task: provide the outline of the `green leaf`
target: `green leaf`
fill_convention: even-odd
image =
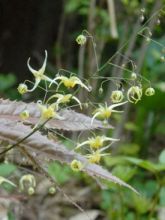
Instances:
[[[0,165],[0,176],[6,177],[7,176],[11,175],[11,173],[12,173],[16,170],[16,166],[12,165],[14,164],[3,163],[1,164]]]
[[[70,175],[71,171],[70,171],[69,167],[68,167],[64,165],[62,166],[57,163],[58,162],[52,162],[54,163],[50,163],[48,166],[48,173],[52,176],[56,178],[54,179],[58,180],[56,181],[62,184],[66,182],[70,179]]]
[[[140,150],[140,146],[137,144],[133,143],[130,143],[126,144],[121,145],[120,149],[119,147],[119,153],[127,155],[132,156],[136,155],[139,151]]]
[[[160,153],[159,158],[159,162],[163,164],[165,164],[165,150],[164,150]]]
[[[162,187],[159,195],[160,199],[160,204],[161,206],[165,206],[165,187]]]
[[[4,74],[0,74],[0,91],[4,91],[12,87],[16,82],[16,78],[14,74],[6,74],[8,75]]]
[[[136,165],[138,165],[138,166],[150,171],[155,173],[156,172],[162,171],[165,170],[165,164],[156,163],[158,164],[148,161],[149,160],[144,160],[136,158],[130,157],[124,157],[126,160]]]
[[[137,169],[131,167],[127,165],[128,166],[118,165],[112,170],[113,175],[115,175],[122,179],[122,180],[127,182],[128,181],[136,174]]]
[[[138,213],[142,214],[146,213],[149,209],[150,205],[150,201],[145,197],[144,196],[140,196],[133,194],[132,194],[134,206]]]

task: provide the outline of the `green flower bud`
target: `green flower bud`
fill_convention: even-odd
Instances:
[[[28,90],[27,85],[23,83],[19,84],[18,88],[17,88],[19,93],[22,95],[26,93]]]
[[[137,78],[137,74],[133,72],[131,75],[131,79],[133,80],[136,80]]]
[[[81,34],[82,35],[80,35],[76,38],[76,42],[80,45],[84,45],[85,44],[87,39],[86,40],[86,36],[85,36]]]
[[[114,90],[116,91],[113,91],[110,98],[111,98],[113,104],[114,103],[118,103],[122,101],[124,97],[123,92],[118,90]]]
[[[145,94],[147,96],[152,96],[156,93],[155,92],[154,88],[150,87],[146,89]]]
[[[30,115],[29,116],[29,111],[25,110],[24,111],[20,113],[20,118],[23,120],[27,120],[28,119]]]
[[[35,191],[33,187],[29,187],[28,190],[28,195],[30,195],[30,196],[34,194]]]
[[[52,186],[49,188],[49,194],[53,195],[54,194],[56,193],[56,188]]]
[[[103,88],[101,86],[99,89],[99,94],[102,94],[103,92]]]

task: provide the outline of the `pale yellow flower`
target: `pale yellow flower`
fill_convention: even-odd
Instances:
[[[53,95],[48,99],[47,103],[51,100],[55,98],[57,98],[56,104],[59,105],[60,103],[65,104],[70,102],[72,98],[74,100],[79,104],[80,108],[82,108],[81,102],[80,102],[78,98],[77,98],[71,94],[67,94],[65,95],[57,93],[58,94]]]
[[[38,70],[33,69],[30,65],[30,58],[28,59],[27,64],[28,67],[30,71],[33,75],[35,78],[35,83],[32,89],[28,90],[28,92],[31,92],[35,90],[38,86],[41,81],[42,80],[52,83],[58,84],[55,82],[50,78],[45,75],[44,75],[46,67],[47,61],[47,52],[45,49],[45,59],[41,68]]]
[[[110,96],[112,103],[118,103],[122,101],[124,97],[123,92],[119,90],[114,90],[116,91],[112,91],[111,98]]]
[[[99,152],[101,151],[96,151],[91,154],[86,155],[86,156],[90,163],[94,163],[98,164],[100,161],[102,156],[106,156],[111,154],[107,153],[103,153],[105,154],[101,153]]]
[[[28,189],[30,187],[35,188],[36,186],[36,181],[34,175],[30,174],[26,174],[28,175],[23,175],[20,180],[19,182],[20,190],[23,191],[24,191],[25,187],[26,189],[26,183],[28,185]]]
[[[73,88],[77,85],[79,85],[84,88],[88,91],[90,91],[90,87],[89,89],[78,77],[74,76],[67,77],[65,76],[57,76],[53,81],[54,83],[57,79],[58,80],[62,81],[59,83],[57,90],[61,84],[62,84],[69,89],[69,88]]]
[[[93,114],[94,114],[93,118],[92,118],[91,123],[91,125],[96,117],[103,119],[107,119],[111,116],[112,112],[122,113],[121,112],[123,111],[118,111],[113,109],[119,106],[123,105],[127,103],[127,101],[125,102],[120,103],[116,104],[113,104],[109,106],[108,107],[106,102],[105,105],[106,106],[99,105],[99,108],[96,109]]]
[[[80,35],[76,38],[76,42],[80,45],[84,45],[86,42],[87,41],[86,36],[85,36],[82,34]]]
[[[150,87],[146,89],[145,94],[147,96],[152,96],[156,93],[155,92],[154,88]]]
[[[82,165],[81,161],[79,161],[75,159],[75,160],[72,161],[70,165],[72,170],[78,172],[76,171],[81,171],[82,167],[83,169],[83,163]]]
[[[141,100],[142,96],[142,88],[138,86],[132,86],[132,88],[131,86],[127,92],[127,98],[129,102],[137,104],[136,103]]]
[[[95,149],[93,150],[97,149],[96,150],[102,147],[103,147],[104,143],[104,142],[108,141],[113,142],[117,141],[120,139],[116,139],[104,136],[94,136],[96,137],[87,138],[89,139],[85,141],[80,144],[77,145],[76,149],[77,149],[85,145],[89,145],[91,149]]]

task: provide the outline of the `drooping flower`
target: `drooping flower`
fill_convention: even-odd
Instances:
[[[20,180],[19,182],[20,190],[23,191],[25,191],[23,190],[27,187],[25,186],[28,186],[28,189],[32,187],[34,189],[36,186],[36,181],[34,175],[30,174],[26,174],[28,175],[23,175]]]
[[[82,165],[81,161],[79,161],[75,159],[75,160],[72,161],[70,165],[72,170],[78,172],[76,171],[81,171],[82,167],[83,169],[83,163]]]
[[[116,91],[112,91],[111,98],[110,96],[112,103],[118,103],[122,101],[124,97],[123,92],[119,90],[114,90]]]
[[[48,105],[38,104],[38,107],[41,113],[41,120],[47,120],[53,118],[62,119],[62,117],[58,115],[57,110],[57,105],[55,104]]]
[[[20,83],[17,89],[20,94],[22,95],[28,92],[28,88],[26,84],[22,83]]]
[[[107,119],[111,116],[112,112],[116,112],[120,113],[123,111],[118,111],[113,109],[119,106],[123,105],[127,103],[127,100],[126,102],[121,102],[123,103],[114,104],[109,106],[108,107],[106,102],[105,105],[106,106],[99,105],[99,108],[96,109],[93,114],[95,115],[92,117],[91,124],[92,124],[95,118],[98,117],[102,119]]]
[[[89,145],[91,149],[96,150],[102,147],[103,147],[104,143],[104,142],[108,141],[113,142],[117,141],[120,139],[116,139],[108,137],[107,137],[103,135],[104,136],[97,136],[89,138],[88,139],[87,141],[82,142],[82,143],[77,145],[76,149],[77,149],[85,145]]]
[[[94,163],[98,164],[100,161],[102,156],[106,156],[111,154],[107,153],[102,153],[98,150],[99,151],[96,151],[90,154],[86,155],[86,156],[90,163]]]
[[[127,98],[129,102],[137,104],[136,103],[141,100],[142,96],[142,88],[138,86],[132,86],[132,88],[131,86],[127,92]]]
[[[54,83],[57,79],[58,80],[62,81],[59,83],[57,90],[62,83],[66,88],[71,89],[69,88],[73,88],[77,85],[79,85],[84,88],[88,91],[90,91],[90,87],[89,89],[78,77],[74,76],[67,77],[65,76],[57,76],[53,81]]]
[[[80,45],[84,45],[85,44],[87,39],[86,40],[86,36],[85,36],[83,34],[79,35],[76,39],[76,42]]]
[[[53,95],[48,99],[47,103],[51,100],[55,98],[57,98],[56,104],[59,105],[60,103],[65,104],[70,102],[72,98],[73,99],[79,104],[80,108],[82,108],[81,102],[80,102],[78,98],[77,98],[71,94],[65,94],[67,95],[59,94],[60,93]]]
[[[152,96],[156,93],[155,92],[154,88],[150,87],[146,89],[145,94],[147,96]]]

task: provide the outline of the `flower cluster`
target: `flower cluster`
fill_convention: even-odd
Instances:
[[[95,163],[99,163],[101,159],[102,155],[103,156],[109,155],[109,153],[102,153],[103,151],[108,149],[114,142],[119,141],[119,139],[115,139],[113,138],[107,137],[103,135],[104,136],[95,136],[88,138],[88,140],[81,143],[77,145],[78,146],[74,149],[76,150],[85,146],[89,146],[89,149],[91,153],[86,155],[86,158],[90,161],[88,162]],[[105,142],[108,142],[108,145],[104,146]]]
[[[33,88],[29,89],[27,84],[23,83],[19,84],[18,88],[18,92],[22,95],[26,93],[34,91],[39,85],[42,80],[48,83],[48,88],[55,86],[54,92],[50,96],[45,98],[43,103],[39,101],[37,105],[40,113],[39,123],[44,122],[50,119],[54,119],[63,120],[63,117],[60,116],[60,109],[64,106],[68,105],[72,101],[77,103],[81,110],[84,105],[88,107],[88,103],[82,104],[80,100],[76,96],[76,92],[75,88],[80,87],[84,89],[89,92],[92,92],[91,88],[82,81],[79,77],[68,71],[63,70],[68,74],[69,73],[71,74],[66,76],[66,75],[59,74],[60,72],[53,78],[48,77],[45,73],[47,61],[47,51],[45,51],[45,58],[41,68],[38,70],[33,69],[30,64],[30,58],[28,59],[27,64],[28,68],[34,77],[34,83]],[[118,88],[111,93],[109,101],[113,104],[110,104],[108,101],[103,104],[99,104],[93,111],[93,116],[91,119],[91,126],[96,118],[102,120],[107,123],[113,112],[114,113],[120,113],[124,112],[120,110],[116,110],[116,108],[121,107],[127,103],[130,102],[135,104],[141,100],[143,95],[143,89],[142,85],[138,82],[138,76],[135,72],[131,72],[130,81],[129,85],[131,85],[126,92],[126,96],[123,89]],[[104,152],[115,142],[119,140],[114,138],[103,135],[94,135],[81,143],[77,144],[75,151],[85,149],[90,153],[84,155],[90,163],[99,163],[103,155],[104,156],[109,155],[109,153]],[[20,187],[23,192],[25,187],[24,185],[26,181],[28,184],[28,191],[29,195],[33,195],[36,184],[34,176],[29,174],[22,177],[20,181]],[[74,159],[70,164],[72,171],[81,171],[84,166],[81,161]],[[87,38],[83,33],[76,38],[76,42],[82,46],[87,42]],[[27,120],[30,116],[29,110],[25,110],[20,113],[20,117],[23,121]],[[145,96],[151,96],[155,94],[155,90],[150,86],[144,92]],[[65,87],[66,93],[62,92],[58,89]],[[98,92],[101,94],[103,93],[102,85]],[[50,193],[54,193],[55,192],[54,188],[51,188]]]
[[[47,99],[46,103],[42,104],[38,104],[38,108],[40,112],[40,121],[42,122],[49,119],[53,118],[62,119],[58,113],[59,108],[60,110],[60,105],[65,104],[69,104],[72,100],[76,102],[79,106],[81,110],[82,109],[82,105],[79,99],[74,95],[72,93],[62,94],[58,92],[60,85],[62,85],[68,89],[69,90],[74,88],[77,86],[79,86],[85,89],[89,92],[90,91],[90,87],[89,87],[82,82],[78,77],[72,74],[69,75],[71,76],[66,76],[57,74],[57,76],[53,79],[45,75],[45,72],[47,60],[47,51],[45,51],[45,58],[42,67],[38,70],[33,69],[30,65],[30,58],[28,59],[27,64],[28,68],[33,75],[35,80],[34,85],[30,90],[27,85],[24,83],[20,83],[18,87],[18,92],[22,95],[29,92],[33,92],[39,85],[41,81],[44,81],[49,83],[49,88],[53,85],[57,86],[56,87],[56,92]],[[28,110],[23,110],[25,111],[21,112],[20,117],[23,120],[27,120],[30,116]],[[55,102],[51,103],[54,98]]]

